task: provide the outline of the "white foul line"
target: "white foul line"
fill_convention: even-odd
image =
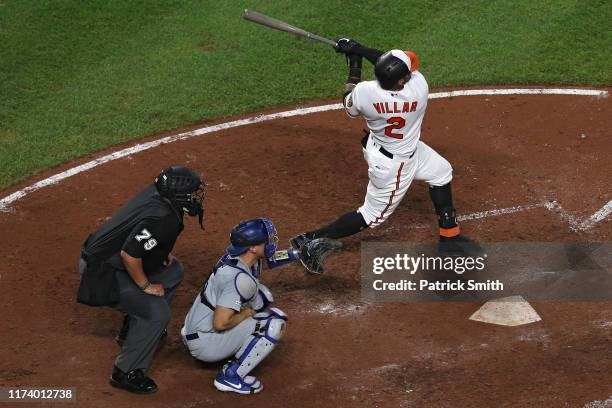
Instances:
[[[218,131],[280,118],[303,115],[342,108],[342,104],[333,104],[314,107],[298,109],[266,115],[262,115],[206,127],[191,131],[165,137],[149,142],[138,144],[128,148],[105,155],[42,180],[12,194],[0,200],[0,212],[8,210],[8,206],[18,200],[30,193],[50,185],[56,184],[61,181],[72,176],[91,169],[103,164],[153,148],[163,144],[167,144]]]
[[[103,164],[165,144],[231,128],[277,119],[304,115],[332,110],[342,109],[342,104],[338,103],[306,108],[302,108],[266,115],[261,115],[205,127],[191,131],[164,137],[150,142],[142,143],[100,157],[93,160],[46,178],[0,199],[0,212],[9,210],[10,205],[25,196],[44,187],[56,184],[65,179]],[[462,96],[493,95],[524,95],[528,94],[547,95],[571,95],[608,97],[608,92],[603,90],[581,89],[542,89],[472,89],[433,93],[429,95],[429,99],[435,99]],[[498,215],[516,212],[536,208],[532,206],[521,206],[510,208],[486,211],[462,216],[464,220],[481,218],[494,215]],[[588,229],[604,219],[612,212],[612,200],[587,220],[580,224],[580,229]],[[575,220],[570,219],[570,225],[574,225]]]
[[[608,91],[603,91],[584,89],[565,89],[543,88],[537,89],[495,89],[481,90],[477,89],[473,90],[461,90],[445,92],[438,92],[429,95],[429,99],[434,99],[461,96],[490,95],[566,95],[589,96],[600,96],[604,97],[608,95]]]

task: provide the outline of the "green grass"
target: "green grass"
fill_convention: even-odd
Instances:
[[[525,84],[612,85],[612,7],[608,1],[362,1],[348,2],[314,0],[307,2],[251,1],[165,1],[107,0],[69,1],[0,0],[0,189],[50,167],[121,142],[196,122],[314,99],[338,97],[347,72],[342,57],[321,45],[240,20],[241,10],[247,6],[327,37],[351,36],[368,45],[386,49],[395,47],[414,50],[419,54],[431,87],[458,85]],[[371,66],[366,65],[367,77],[371,77]]]

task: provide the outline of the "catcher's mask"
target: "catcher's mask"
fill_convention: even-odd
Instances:
[[[406,52],[394,49],[385,53],[378,58],[375,65],[375,75],[381,87],[386,90],[390,90],[400,79],[405,78],[409,80],[411,73],[411,61]]]
[[[230,234],[230,239],[231,245],[228,246],[227,251],[230,255],[235,256],[245,253],[250,247],[265,243],[264,250],[264,257],[271,258],[276,251],[278,243],[278,238],[276,229],[272,221],[267,218],[258,218],[241,222],[233,228]]]
[[[195,171],[186,167],[172,166],[162,171],[155,180],[155,185],[160,195],[168,199],[171,203],[182,211],[190,216],[198,216],[200,226],[203,230],[203,218],[204,214],[203,203],[206,185]]]

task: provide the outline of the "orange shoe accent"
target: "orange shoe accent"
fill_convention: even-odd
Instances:
[[[404,51],[411,61],[411,66],[410,71],[413,72],[417,70],[419,68],[420,64],[420,60],[419,58],[414,52],[410,51]]]
[[[439,235],[448,238],[458,236],[460,233],[459,225],[455,227],[451,228],[440,228]]]

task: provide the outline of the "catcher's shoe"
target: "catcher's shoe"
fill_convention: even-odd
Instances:
[[[464,236],[459,235],[454,237],[441,237],[438,246],[438,255],[445,257],[482,257],[485,253],[482,247],[476,242]]]
[[[235,392],[241,394],[251,394],[258,393],[263,390],[263,386],[257,378],[250,376],[240,377],[236,372],[238,364],[236,361],[225,365],[218,373],[214,381],[214,385],[217,390],[225,392]]]
[[[151,378],[146,376],[142,370],[138,369],[133,370],[127,373],[125,373],[115,366],[112,374],[110,378],[110,384],[114,387],[124,389],[130,392],[138,394],[151,394],[157,391],[158,388],[156,384]]]

